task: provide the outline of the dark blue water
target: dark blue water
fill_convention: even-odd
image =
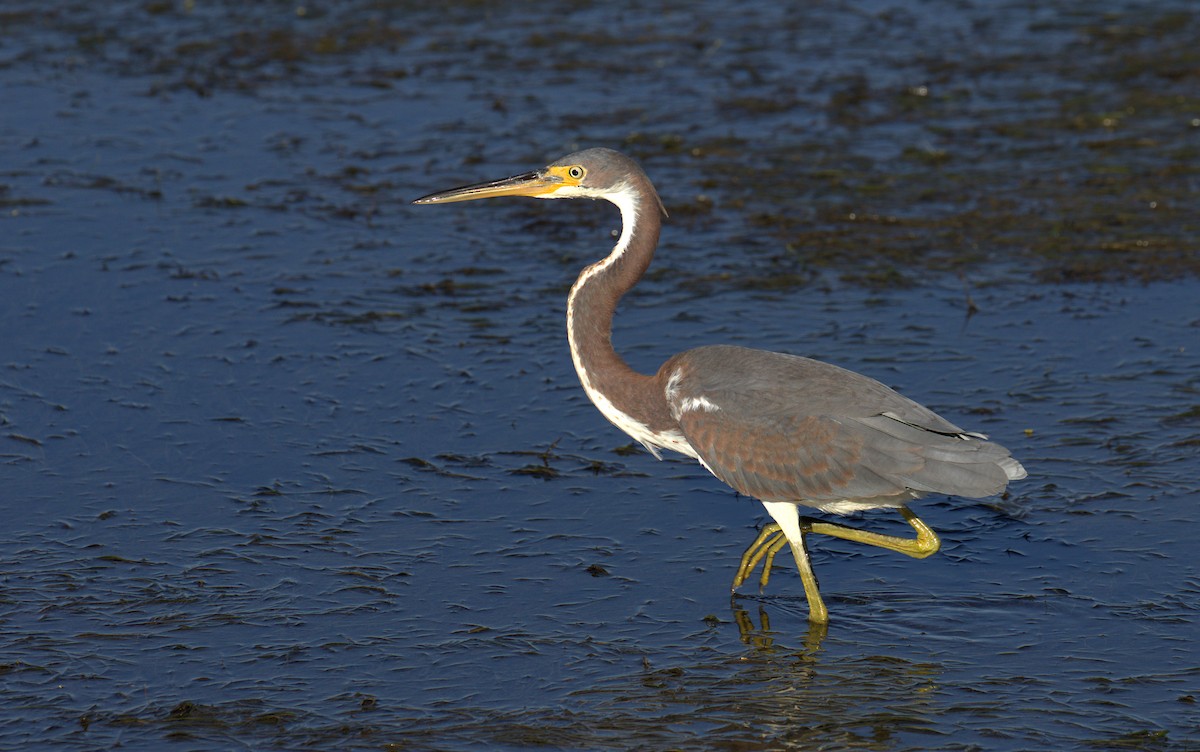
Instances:
[[[1081,46],[1102,61],[1130,60],[1157,39],[1162,58],[1187,67],[1173,29],[1191,23],[1171,5],[1050,8],[828,4],[804,16],[779,5],[751,4],[739,15],[682,5],[670,13],[579,3],[553,19],[532,8],[392,8],[84,6],[67,4],[49,15],[13,5],[0,40],[0,698],[0,747],[19,749],[1195,749],[1200,743],[1197,408],[1200,384],[1200,283],[1187,272],[1194,247],[1194,126],[1174,99],[1138,120],[1118,100],[1187,84],[1152,72],[1113,82],[1103,109],[1129,125],[1066,124],[1067,93],[1090,82],[1068,58],[1031,79],[1028,71]],[[810,631],[801,585],[783,556],[766,594],[728,598],[737,559],[766,514],[688,461],[638,452],[588,404],[571,368],[563,328],[564,294],[579,268],[606,252],[619,219],[612,208],[583,201],[409,207],[418,194],[537,167],[579,144],[623,147],[641,157],[672,212],[655,267],[618,313],[616,347],[645,372],[683,348],[723,341],[815,356],[867,373],[1011,448],[1031,473],[1000,500],[925,499],[918,511],[943,536],[943,552],[922,562],[832,539],[813,542],[814,563],[833,618],[827,635]],[[929,117],[890,118],[932,81],[913,74],[939,71],[972,96]],[[976,185],[963,163],[927,169],[906,147],[949,149],[1002,183]],[[850,245],[874,242],[904,280],[871,266],[866,285]],[[828,99],[860,74],[874,93],[839,117]],[[853,524],[899,534],[903,521],[879,512]],[[1041,243],[1054,216],[1063,247],[1096,251],[1078,257]],[[978,209],[978,224],[956,225],[965,201]],[[843,209],[878,222],[840,225]],[[774,205],[803,224],[765,219]],[[1084,142],[1151,138],[1125,148]],[[966,196],[928,193],[951,180]],[[826,259],[836,237],[856,241]]]

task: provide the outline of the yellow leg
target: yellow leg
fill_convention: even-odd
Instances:
[[[940,540],[936,533],[906,507],[900,506],[899,511],[914,529],[917,534],[915,538],[906,538],[881,534],[852,528],[844,525],[802,518],[802,523],[807,523],[811,532],[822,534],[884,548],[919,559],[928,557],[940,549]]]
[[[810,620],[821,625],[828,621],[827,610],[820,596],[817,580],[809,562],[805,539],[807,533],[818,533],[888,549],[916,558],[925,558],[939,550],[940,540],[936,533],[906,507],[902,506],[898,510],[916,532],[916,538],[905,538],[866,531],[835,523],[821,521],[806,517],[800,518],[801,540],[796,544],[789,541],[779,525],[773,522],[764,526],[755,540],[744,552],[733,585],[734,590],[741,586],[759,564],[764,564],[759,589],[766,587],[776,554],[786,546],[791,545],[810,606]]]
[[[807,524],[802,525],[801,540],[795,544],[788,540],[777,523],[769,523],[763,527],[756,539],[744,552],[733,585],[735,590],[743,584],[760,562],[763,562],[763,573],[760,579],[760,586],[765,587],[769,578],[769,574],[776,554],[786,546],[791,545],[795,561],[803,583],[810,610],[810,621],[820,624],[828,623],[828,611],[820,596],[818,583],[811,567],[804,537],[809,530]]]
[[[789,541],[797,567],[801,577],[809,607],[809,621],[815,624],[823,625],[828,623],[828,611],[819,593],[819,585],[810,563],[806,543],[806,531],[802,525],[801,539],[798,543]]]

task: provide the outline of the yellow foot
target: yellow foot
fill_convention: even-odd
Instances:
[[[762,563],[762,573],[759,580],[760,591],[766,587],[775,558],[779,551],[790,545],[803,583],[810,610],[810,621],[816,624],[828,623],[828,612],[821,598],[817,581],[810,564],[806,544],[807,533],[818,533],[888,549],[917,558],[925,558],[940,549],[940,540],[935,532],[906,507],[900,506],[899,511],[916,532],[916,538],[905,538],[866,531],[835,523],[825,522],[806,517],[799,517],[799,540],[790,540],[777,522],[766,523],[754,541],[743,553],[733,584],[733,591],[737,590]]]
[[[769,573],[775,556],[784,546],[788,545],[787,539],[781,528],[777,523],[771,522],[764,526],[755,540],[743,553],[738,570],[736,574],[732,588],[735,592],[743,584],[758,565],[766,559],[760,581],[760,589],[765,587],[769,578]]]
[[[735,591],[745,582],[753,571],[762,563],[762,574],[759,581],[760,591],[767,585],[775,557],[785,546],[791,546],[794,558],[803,583],[810,610],[810,621],[819,624],[826,624],[828,620],[828,611],[819,593],[819,588],[815,575],[812,571],[803,535],[809,531],[806,523],[801,526],[801,540],[797,542],[790,541],[777,523],[769,523],[763,527],[755,540],[744,552],[732,586]]]

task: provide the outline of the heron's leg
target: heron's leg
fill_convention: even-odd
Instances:
[[[809,607],[809,621],[816,624],[827,624],[829,620],[828,611],[820,595],[818,582],[810,564],[806,542],[806,526],[802,526],[800,540],[797,542],[789,541],[797,567],[801,577]],[[766,578],[764,573],[764,582]]]
[[[764,503],[769,513],[778,521],[764,526],[755,540],[744,552],[734,583],[734,590],[742,584],[761,561],[765,565],[759,584],[765,586],[769,578],[770,569],[776,555],[785,546],[790,546],[803,583],[810,610],[809,620],[816,624],[826,624],[828,620],[828,611],[819,593],[819,585],[810,563],[806,545],[806,534],[812,530],[809,521],[798,518],[794,503]]]
[[[899,511],[917,533],[915,538],[906,538],[865,531],[839,524],[814,520],[810,518],[802,518],[802,523],[808,531],[884,548],[916,558],[926,558],[940,549],[940,540],[936,533],[905,506],[900,506]]]

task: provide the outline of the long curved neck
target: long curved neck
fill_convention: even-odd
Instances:
[[[567,307],[568,336],[572,358],[579,377],[589,397],[610,420],[633,435],[622,422],[622,416],[613,417],[610,407],[655,431],[666,415],[664,398],[660,406],[652,395],[653,377],[636,372],[615,352],[611,339],[612,321],[618,301],[641,277],[651,262],[659,237],[661,225],[661,205],[652,185],[644,177],[635,176],[622,190],[603,196],[619,207],[622,217],[622,234],[608,257],[583,269],[571,290]]]

